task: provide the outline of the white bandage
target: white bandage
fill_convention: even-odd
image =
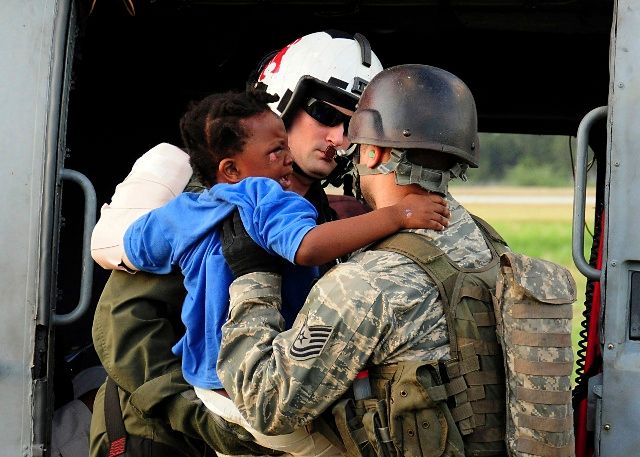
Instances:
[[[91,253],[94,260],[105,269],[124,269],[120,264],[123,257],[123,236],[128,227],[137,219],[148,212],[165,204],[184,190],[192,174],[188,155],[180,149],[167,143],[161,143],[144,154],[135,162],[129,175],[116,188],[110,204],[104,204],[101,210],[101,215],[92,233],[91,244]]]

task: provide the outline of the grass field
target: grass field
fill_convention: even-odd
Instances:
[[[481,187],[464,186],[452,187],[451,193],[470,211],[486,220],[496,228],[509,244],[512,250],[536,257],[555,262],[566,267],[571,273],[576,281],[578,296],[574,309],[574,318],[573,341],[576,349],[582,313],[586,280],[576,268],[572,259],[572,216],[573,208],[571,202],[572,189]],[[546,203],[533,203],[532,196],[558,196],[556,203],[549,203],[550,198],[545,198]],[[494,196],[522,196],[521,201],[496,202]],[[588,204],[585,212],[591,219],[587,220],[587,227],[592,233],[593,229],[592,213],[594,208]],[[585,245],[591,246],[591,234],[585,230]]]

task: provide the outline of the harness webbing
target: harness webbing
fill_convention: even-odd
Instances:
[[[118,392],[118,387],[111,377],[108,376],[105,389],[104,409],[106,430],[109,442],[109,452],[108,457],[126,456],[127,434],[122,417],[122,412]]]

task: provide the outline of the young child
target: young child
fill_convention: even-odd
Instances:
[[[396,205],[351,218],[317,225],[315,208],[301,196],[289,191],[292,162],[283,121],[266,104],[278,99],[264,92],[250,90],[211,95],[192,107],[181,120],[181,133],[194,171],[209,190],[202,193],[182,193],[165,205],[144,215],[130,226],[124,236],[124,264],[131,269],[163,274],[178,268],[182,269],[187,294],[181,313],[186,328],[185,335],[173,348],[175,354],[181,356],[184,378],[192,385],[205,389],[223,388],[215,370],[221,337],[221,329],[228,312],[228,289],[233,278],[222,254],[218,225],[237,208],[248,233],[261,247],[292,262],[283,273],[283,313],[290,327],[318,273],[316,266],[338,258],[401,229],[412,228],[441,228],[448,214],[444,200],[437,195],[409,196]]]

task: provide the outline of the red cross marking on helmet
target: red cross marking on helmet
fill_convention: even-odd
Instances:
[[[278,73],[282,59],[291,46],[297,43],[302,38],[299,38],[294,41],[279,51],[273,58],[264,68],[257,81],[261,81],[265,78],[267,70],[268,71],[273,74]],[[273,68],[271,67],[273,63]]]

